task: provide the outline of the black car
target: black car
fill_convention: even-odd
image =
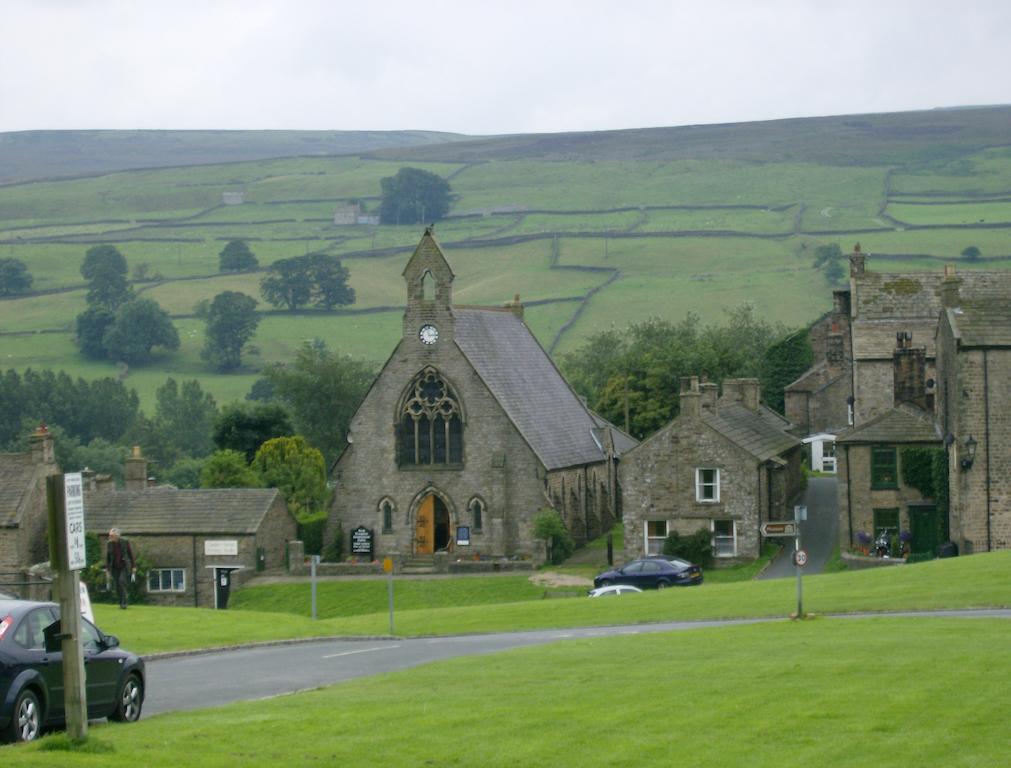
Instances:
[[[654,588],[661,589],[672,586],[687,586],[701,584],[704,576],[700,567],[686,561],[671,557],[656,556],[635,560],[622,567],[602,573],[594,579],[594,586],[599,587],[614,584],[627,584],[642,588]]]
[[[64,722],[64,693],[62,653],[46,651],[47,633],[53,646],[54,625],[59,621],[60,610],[57,604],[18,600],[0,600],[0,735],[7,741],[30,741],[39,737],[42,728]],[[112,720],[130,722],[139,720],[145,692],[145,670],[143,660],[134,654],[120,649],[118,638],[103,633],[82,617],[81,630],[85,664],[88,714],[90,719],[106,717]]]

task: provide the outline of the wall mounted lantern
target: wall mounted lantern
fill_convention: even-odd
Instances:
[[[973,465],[977,446],[977,442],[971,434],[970,434],[965,443],[965,456],[960,460],[960,465],[963,470],[969,470]]]

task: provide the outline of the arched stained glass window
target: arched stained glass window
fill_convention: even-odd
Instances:
[[[379,508],[381,519],[382,533],[390,533],[393,529],[394,507],[392,502],[389,498],[385,498],[380,503]]]
[[[448,385],[434,368],[428,367],[417,376],[409,389],[400,412],[399,437],[399,462],[401,466],[461,464],[463,460],[462,444],[463,440],[462,415],[458,399]]]

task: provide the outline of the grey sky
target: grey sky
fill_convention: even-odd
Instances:
[[[1011,4],[1004,0],[835,2],[831,0],[558,1],[401,0],[0,0],[4,36],[0,48],[0,131],[74,128],[423,129],[484,133],[584,130],[756,120],[782,117],[904,110],[968,104],[1011,103]]]

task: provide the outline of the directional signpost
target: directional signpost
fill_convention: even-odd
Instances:
[[[394,613],[393,590],[393,562],[391,557],[385,557],[383,561],[383,571],[387,574],[388,590],[389,619],[390,635],[394,635]]]
[[[797,505],[794,509],[794,521],[771,521],[763,522],[760,527],[761,535],[767,538],[794,538],[794,550],[793,561],[796,567],[797,583],[797,618],[803,618],[801,570],[807,562],[808,557],[806,552],[800,548],[800,522],[807,520],[807,506]]]

